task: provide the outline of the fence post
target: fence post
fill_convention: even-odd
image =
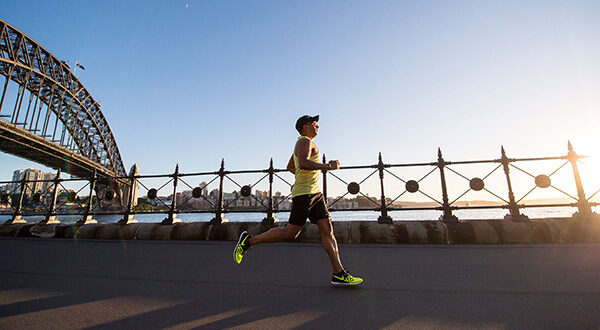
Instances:
[[[220,224],[228,220],[222,215],[224,211],[224,193],[223,188],[224,178],[226,174],[225,170],[224,159],[222,159],[221,165],[218,174],[220,178],[219,189],[219,193],[215,213],[215,217],[211,220],[210,224]]]
[[[177,216],[178,211],[177,206],[176,193],[177,188],[179,175],[179,170],[178,165],[177,163],[173,177],[173,189],[171,205],[170,211],[168,212],[168,216],[160,223],[165,224],[167,224],[180,223],[181,221]]]
[[[77,225],[93,224],[98,222],[96,220],[92,218],[93,201],[93,197],[95,190],[95,186],[97,177],[97,173],[95,169],[93,175],[90,181],[90,186],[88,200],[86,210],[81,220],[77,222]]]
[[[54,187],[49,209],[44,220],[40,221],[40,223],[47,224],[59,223],[60,222],[56,219],[56,215],[55,211],[57,198],[58,195],[60,182],[62,181],[60,177],[61,175],[61,171],[60,168],[57,172],[54,182]]]
[[[24,197],[26,186],[26,179],[25,175],[21,181],[20,190],[18,201],[15,210],[11,219],[5,223],[15,224],[18,223],[27,223],[25,222],[27,221],[22,218],[22,205]],[[10,200],[10,195],[9,198]]]
[[[580,175],[578,168],[577,161],[579,157],[574,151],[572,145],[570,141],[568,141],[568,150],[567,159],[571,164],[573,172],[578,196],[578,201],[577,203],[578,211],[572,216],[577,217],[588,217],[593,215],[590,204],[588,202],[585,194]]]
[[[379,153],[378,160],[378,168],[380,180],[381,196],[381,216],[378,217],[378,223],[388,223],[388,224],[393,222],[392,218],[388,215],[386,200],[384,192],[384,180],[383,182],[384,174],[384,164],[382,160],[382,156],[380,151]]]
[[[443,205],[442,204],[443,210],[443,214],[439,219],[445,222],[457,222],[458,218],[452,214],[451,206],[450,206],[447,192],[447,188],[444,170],[446,164],[442,156],[441,148],[438,148],[438,167],[440,171],[442,191]]]
[[[274,173],[273,160],[271,157],[270,161],[270,165],[268,170],[269,180],[269,198],[268,203],[267,216],[262,220],[262,224],[268,225],[272,225],[279,220],[273,216],[274,211],[273,208],[273,187]]]
[[[520,214],[519,208],[515,201],[515,199],[510,178],[509,163],[510,161],[506,155],[505,150],[501,145],[501,163],[503,167],[507,182],[508,188],[509,205],[508,203],[509,214],[505,215],[504,219],[509,220],[517,221],[530,220],[527,216]]]
[[[326,170],[322,170],[323,178],[323,191],[322,193],[325,201],[327,202],[327,172]],[[327,164],[326,156],[327,155],[323,154],[322,159],[323,164]]]

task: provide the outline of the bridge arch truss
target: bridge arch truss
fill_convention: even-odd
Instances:
[[[120,176],[127,174],[115,139],[106,119],[100,109],[100,105],[72,72],[68,64],[60,60],[32,39],[4,21],[0,19],[0,72],[5,78],[4,84],[0,84],[0,120],[32,135],[32,139],[42,138],[70,153],[75,153],[101,168],[104,174]],[[14,103],[8,104],[9,85],[10,81],[18,85]]]

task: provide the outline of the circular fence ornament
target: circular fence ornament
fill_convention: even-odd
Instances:
[[[111,190],[106,190],[104,194],[104,200],[108,201],[112,201],[113,200],[115,196],[115,192]]]
[[[249,197],[251,194],[251,187],[247,185],[243,185],[245,186],[241,187],[240,192],[241,196],[245,197]]]
[[[195,198],[200,198],[202,195],[202,188],[198,187],[195,187],[192,191],[192,197]]]
[[[354,195],[359,193],[360,191],[360,186],[359,184],[355,182],[351,182],[350,184],[349,182],[347,189],[349,193]]]
[[[419,189],[419,184],[417,181],[413,180],[406,181],[405,188],[408,192],[413,193],[417,192]]]
[[[152,188],[148,190],[147,197],[152,200],[157,198],[157,189],[153,188]]]
[[[35,193],[32,198],[33,203],[38,204],[42,203],[41,202],[42,197],[40,193]]]
[[[485,185],[483,180],[480,178],[474,178],[470,180],[470,188],[475,191],[479,191],[483,190]]]
[[[538,187],[543,188],[548,188],[551,184],[551,180],[549,176],[543,174],[535,177],[535,183]]]

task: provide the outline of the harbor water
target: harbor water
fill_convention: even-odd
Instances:
[[[541,207],[539,208],[528,208],[520,211],[525,215],[532,219],[571,217],[577,210],[577,208],[571,207]],[[457,216],[459,220],[469,220],[502,219],[509,212],[504,209],[486,209],[482,210],[473,209],[469,210],[457,210],[453,211],[453,215]],[[438,220],[443,212],[435,210],[408,210],[406,211],[390,211],[389,215],[393,220],[400,221]],[[331,217],[333,221],[376,221],[381,213],[377,211],[351,211],[341,212],[331,212]],[[223,215],[228,221],[233,222],[261,221],[267,215],[264,213],[227,213]],[[181,213],[176,216],[184,222],[207,222],[214,218],[214,213]],[[148,223],[161,222],[166,216],[166,214],[138,214],[133,217],[139,222]],[[110,223],[119,221],[123,217],[120,215],[97,215],[93,218],[102,223]],[[61,223],[72,223],[80,219],[82,215],[59,215],[58,218]],[[289,216],[289,212],[279,212],[274,215],[278,220],[283,222],[288,220]],[[23,218],[29,222],[39,222],[45,218],[42,216],[26,216]],[[11,214],[1,214],[0,221],[10,220],[12,216]],[[600,207],[596,206],[592,210],[600,214]]]

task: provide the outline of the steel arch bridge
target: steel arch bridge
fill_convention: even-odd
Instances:
[[[81,177],[90,177],[95,170],[100,176],[123,176],[127,175],[116,141],[106,119],[102,113],[99,104],[71,71],[68,64],[58,59],[34,40],[4,21],[0,19],[0,72],[5,78],[0,99],[0,150]]]

